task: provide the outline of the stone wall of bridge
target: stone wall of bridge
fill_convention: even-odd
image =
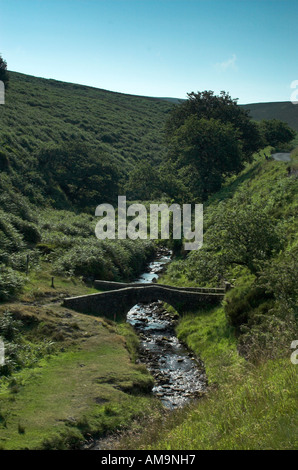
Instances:
[[[181,288],[166,287],[155,284],[145,285],[143,284],[137,287],[127,287],[110,291],[75,297],[65,299],[63,303],[65,307],[70,308],[83,313],[113,318],[115,315],[125,317],[129,310],[135,305],[142,302],[163,301],[171,305],[180,313],[196,310],[202,305],[215,305],[221,302],[224,296],[224,291],[218,292],[209,292],[208,290],[200,291],[185,290]]]
[[[100,290],[108,291],[131,287],[144,287],[156,285],[162,287],[173,290],[180,291],[188,292],[209,293],[214,293],[223,294],[228,289],[224,288],[214,288],[192,287],[179,287],[160,284],[146,283],[134,282],[136,283],[127,283],[111,281],[99,280],[95,280],[94,283],[96,287]]]

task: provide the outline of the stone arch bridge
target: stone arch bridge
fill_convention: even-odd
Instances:
[[[221,302],[229,285],[227,283],[226,288],[216,288],[212,289],[202,288],[195,288],[175,287],[166,285],[146,283],[130,283],[130,284],[105,281],[95,281],[96,287],[101,290],[106,291],[93,294],[74,297],[64,299],[63,305],[68,308],[73,309],[79,312],[88,314],[108,317],[112,318],[116,316],[125,317],[129,310],[135,305],[139,303],[145,303],[159,300],[167,303],[174,307],[180,313],[196,310],[202,305],[215,305]]]

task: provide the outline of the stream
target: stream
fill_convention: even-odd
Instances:
[[[177,316],[168,312],[161,301],[154,302],[137,304],[127,313],[127,320],[134,328],[140,339],[139,363],[145,364],[154,378],[155,382],[152,393],[159,398],[166,409],[173,410],[183,406],[193,399],[200,397],[205,391],[208,385],[203,363],[192,354],[178,339],[175,334],[175,328],[177,321]],[[142,283],[155,282],[171,260],[172,253],[166,248],[161,248],[158,252],[154,261],[149,264],[147,270],[135,281]],[[94,441],[84,446],[85,449],[98,450],[113,448],[114,442],[113,438],[108,437]]]
[[[207,380],[202,362],[186,349],[179,341],[175,334],[175,327],[177,320],[177,316],[166,311],[161,301],[137,304],[127,313],[127,320],[135,329],[140,339],[139,363],[145,364],[147,368],[155,379],[155,383],[152,392],[155,396],[159,398],[166,408],[173,409],[184,406],[187,402],[202,395],[207,386]],[[171,252],[165,248],[161,248],[158,253],[155,260],[149,264],[147,271],[140,276],[136,281],[141,283],[156,282],[159,276],[171,259]]]

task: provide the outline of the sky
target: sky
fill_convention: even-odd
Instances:
[[[212,90],[217,94],[223,89],[241,104],[274,101],[290,101],[293,90],[290,85],[298,79],[298,0],[0,0],[0,53],[8,64],[8,69],[31,75],[87,85],[108,90],[136,95],[185,98],[189,92]]]

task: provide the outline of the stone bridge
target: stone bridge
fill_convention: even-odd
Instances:
[[[145,303],[159,300],[168,303],[180,313],[196,310],[202,305],[215,305],[221,302],[228,287],[215,289],[175,287],[166,285],[157,284],[135,283],[130,284],[105,281],[95,281],[96,286],[100,289],[107,291],[98,293],[69,298],[64,299],[63,305],[68,308],[84,313],[112,318],[117,316],[125,317],[129,310],[135,305],[143,302]]]

